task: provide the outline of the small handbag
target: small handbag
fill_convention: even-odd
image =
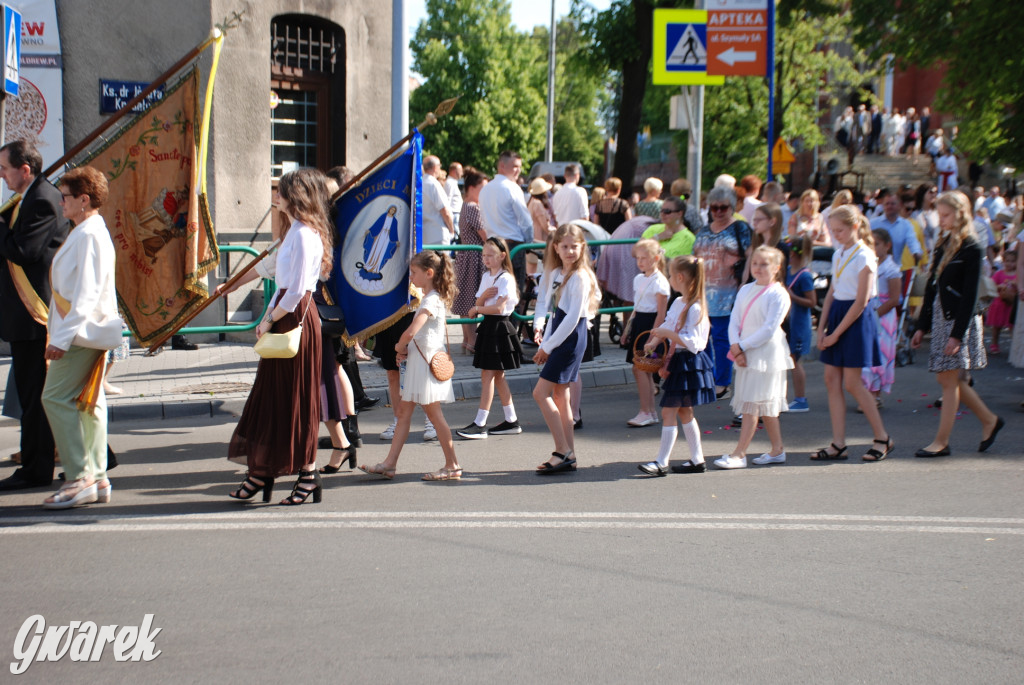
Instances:
[[[342,308],[336,304],[327,289],[321,281],[318,285],[320,298],[314,298],[321,324],[321,330],[324,335],[335,338],[341,337],[345,332],[345,317]]]
[[[296,327],[284,333],[266,333],[260,337],[254,346],[254,350],[262,359],[281,359],[294,358],[297,354],[301,340],[302,326],[302,318]],[[307,307],[303,314],[304,318],[309,306],[307,301]]]
[[[428,361],[420,348],[414,339],[413,343],[420,355],[428,365],[432,374],[437,380],[442,382],[450,380],[454,374],[454,363],[449,353],[445,350],[441,350],[437,352]]]

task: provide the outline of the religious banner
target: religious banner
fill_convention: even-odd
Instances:
[[[347,345],[362,340],[389,326],[409,311],[413,300],[409,280],[409,262],[421,243],[422,227],[422,135],[417,131],[404,152],[349,190],[336,201],[336,227],[339,238],[334,251],[335,268],[331,280],[335,300],[344,311],[346,332],[342,337]]]
[[[119,309],[132,332],[144,346],[172,329],[209,296],[204,276],[218,264],[219,255],[206,196],[198,99],[198,71],[194,68],[166,91],[163,99],[144,112],[78,164],[88,164],[107,174],[110,197],[101,209],[116,250],[116,281]]]

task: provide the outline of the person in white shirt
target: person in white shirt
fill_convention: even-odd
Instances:
[[[423,177],[422,192],[423,214],[422,241],[423,245],[449,245],[454,235],[453,213],[449,205],[448,195],[438,179],[441,171],[440,161],[438,157],[432,155],[424,158],[423,163]]]
[[[586,191],[577,185],[580,179],[580,171],[577,165],[570,164],[565,167],[564,174],[565,182],[560,190],[553,195],[552,204],[557,222],[561,225],[577,220],[585,220],[589,218],[589,206]]]
[[[497,165],[497,173],[492,181],[486,184],[480,192],[479,205],[483,218],[487,237],[499,237],[504,239],[510,250],[525,242],[531,242],[533,238],[533,222],[526,204],[524,193],[517,183],[522,167],[522,157],[513,151],[505,151],[500,154]],[[525,285],[525,251],[518,251],[512,258],[514,273],[521,293]]]
[[[446,192],[448,196],[449,206],[452,212],[453,217],[454,235],[457,239],[460,235],[460,229],[459,220],[463,203],[463,198],[459,183],[463,176],[463,166],[457,162],[453,162],[448,169],[448,174],[444,186]]]
[[[66,483],[42,504],[47,509],[64,509],[87,503],[110,501],[111,486],[107,476],[107,413],[102,381],[107,350],[117,347],[121,340],[122,321],[118,314],[115,289],[115,250],[105,223],[98,211],[109,195],[106,175],[93,167],[79,167],[64,175],[61,188],[64,216],[76,225],[53,259],[51,270],[52,294],[47,322],[49,341],[44,355],[50,364],[42,394],[42,401],[66,475]]]

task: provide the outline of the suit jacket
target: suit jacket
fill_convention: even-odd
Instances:
[[[984,250],[979,242],[974,237],[969,237],[964,240],[959,249],[939,275],[935,276],[935,270],[943,257],[944,251],[942,246],[936,246],[931,259],[932,266],[924,296],[924,300],[921,312],[917,319],[916,330],[927,332],[931,330],[935,294],[939,294],[939,302],[945,319],[954,321],[950,336],[962,341],[968,327],[976,313],[976,309]]]
[[[47,329],[35,321],[25,308],[15,288],[7,262],[8,260],[22,267],[33,287],[45,305],[49,304],[51,293],[49,278],[50,267],[54,256],[68,235],[69,223],[63,216],[60,191],[45,178],[37,177],[22,196],[20,213],[12,227],[10,223],[10,213],[0,218],[0,338],[10,342],[46,339]]]

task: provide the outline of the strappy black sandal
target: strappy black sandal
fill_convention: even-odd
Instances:
[[[353,446],[345,448],[332,448],[335,451],[345,453],[340,463],[336,466],[329,464],[318,470],[322,474],[333,474],[339,472],[346,462],[348,463],[348,469],[352,470],[356,468],[357,460],[357,449]]]
[[[319,471],[300,471],[299,477],[293,487],[292,493],[285,499],[280,502],[281,505],[293,506],[303,504],[312,494],[314,503],[320,503],[322,499],[322,480]]]
[[[875,462],[884,460],[894,449],[894,444],[890,436],[883,440],[873,440],[873,446],[863,455],[862,460],[866,462]],[[880,444],[884,446],[884,450],[880,451],[874,448],[875,444]]]
[[[274,478],[259,478],[263,483],[259,482],[247,473],[245,479],[237,490],[229,493],[229,497],[240,500],[252,500],[262,489],[263,493],[263,497],[262,501],[266,503],[270,501],[274,484]]]
[[[844,460],[848,459],[847,450],[847,446],[840,447],[830,442],[830,447],[836,451],[834,454],[828,451],[828,447],[820,449],[815,454],[810,457],[813,460]]]

